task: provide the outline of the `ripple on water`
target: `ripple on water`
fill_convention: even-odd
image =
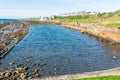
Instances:
[[[30,28],[30,33],[21,41],[12,49],[6,57],[1,60],[2,64],[0,65],[0,69],[1,69],[5,66],[8,68],[14,68],[14,65],[18,63],[30,66],[30,70],[34,69],[38,68],[37,69],[42,67],[42,70],[39,71],[39,74],[43,75],[41,76],[56,75],[66,74],[79,73],[92,71],[103,70],[113,68],[120,66],[120,58],[118,53],[117,57],[118,55],[118,59],[117,60],[113,60],[112,57],[114,54],[112,53],[118,49],[111,48],[112,46],[107,44],[107,45],[99,41],[93,37],[89,36],[85,34],[82,34],[78,31],[74,31],[76,30],[69,29],[56,25],[31,25]],[[12,61],[15,63],[9,67],[9,62],[10,62]],[[30,59],[30,63],[29,64],[25,61]],[[116,51],[119,52],[120,52],[120,51]]]

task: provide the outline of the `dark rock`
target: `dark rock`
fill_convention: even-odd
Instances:
[[[24,67],[24,69],[26,72],[29,68],[30,67]]]

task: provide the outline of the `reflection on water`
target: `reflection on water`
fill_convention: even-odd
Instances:
[[[31,67],[29,68],[31,69],[29,70],[43,68],[39,70],[39,74],[43,76],[54,75],[68,74],[75,73],[89,72],[90,71],[103,70],[118,67],[120,66],[120,57],[118,54],[117,56],[117,60],[113,60],[112,57],[115,50],[114,48],[108,47],[93,37],[91,37],[85,34],[82,34],[78,31],[77,31],[70,29],[65,28],[60,26],[54,25],[31,25],[30,28],[30,33],[21,41],[12,49],[6,57],[1,60],[2,64],[0,65],[0,69],[4,68],[5,66],[8,68],[14,68],[17,63],[25,65]],[[11,61],[15,63],[9,67],[9,62],[12,62]],[[28,62],[27,64],[26,60],[30,60],[29,64]]]

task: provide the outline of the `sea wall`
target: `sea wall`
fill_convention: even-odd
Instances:
[[[4,57],[6,53],[18,43],[29,31],[29,25],[24,23],[19,23],[21,22],[18,23],[6,22],[2,24],[0,24],[0,58]]]

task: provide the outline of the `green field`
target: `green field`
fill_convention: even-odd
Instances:
[[[72,80],[120,80],[120,76],[104,76],[100,77],[95,77],[87,78],[75,79],[69,79]]]
[[[75,22],[90,23],[94,23],[105,26],[108,26],[112,27],[110,26],[116,27],[120,27],[120,10],[118,10],[114,12],[105,12],[107,13],[103,12],[105,13],[90,14],[85,14],[73,16],[64,16],[66,17],[59,16],[55,16],[54,20],[64,21],[69,22]]]

